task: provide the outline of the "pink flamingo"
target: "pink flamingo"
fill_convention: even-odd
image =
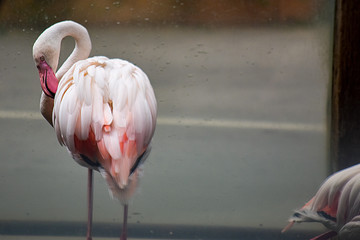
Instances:
[[[71,21],[64,21],[53,25],[44,31],[35,42],[33,48],[33,56],[39,73],[42,92],[40,106],[42,115],[55,129],[59,143],[66,146],[73,158],[81,165],[88,168],[88,220],[87,239],[91,240],[93,193],[93,170],[99,171],[106,180],[109,187],[109,193],[124,205],[123,229],[120,239],[126,240],[128,202],[136,188],[141,167],[140,166],[148,156],[151,149],[150,145],[154,132],[156,123],[157,107],[155,95],[147,75],[138,67],[124,60],[101,57],[88,58],[91,50],[91,42],[87,30],[81,25]],[[55,74],[58,64],[61,42],[66,35],[75,38],[75,49]]]
[[[315,237],[311,240],[325,240],[337,235],[339,235],[339,239],[360,239],[360,164],[356,165],[338,172],[330,176],[322,185],[314,197],[300,209],[296,211],[290,218],[289,223],[282,231],[283,232],[287,231],[293,226],[295,222],[319,222],[331,230],[330,231]]]

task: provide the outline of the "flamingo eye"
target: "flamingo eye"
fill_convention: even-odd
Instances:
[[[45,57],[43,56],[41,56],[40,59],[41,61],[45,61]]]

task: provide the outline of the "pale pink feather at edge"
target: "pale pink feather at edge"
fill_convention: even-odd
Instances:
[[[322,185],[314,197],[306,204],[301,209],[297,210],[289,220],[290,224],[284,228],[283,232],[288,230],[296,222],[319,222],[323,224],[331,230],[337,232],[342,239],[360,239],[360,164],[359,164],[338,172],[330,176]],[[329,238],[318,238],[313,239],[327,239]]]
[[[54,126],[59,142],[66,146],[76,161],[81,165],[99,170],[107,181],[112,195],[118,198],[121,202],[126,203],[135,190],[138,170],[130,175],[130,171],[138,159],[148,148],[155,130],[157,109],[156,99],[148,78],[142,70],[134,65],[124,60],[116,59],[109,59],[105,57],[93,57],[75,63],[64,75],[59,82],[58,89],[54,100],[53,119]],[[100,163],[100,168],[90,166],[83,159],[84,155],[94,163]]]

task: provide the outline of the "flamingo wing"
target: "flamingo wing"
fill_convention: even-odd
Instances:
[[[76,63],[66,72],[60,81],[54,102],[53,121],[59,143],[65,145],[76,161],[83,166],[99,170],[108,181],[109,186],[114,185],[111,189],[126,189],[130,174],[135,173],[139,163],[143,162],[150,151],[149,147],[155,129],[157,109],[155,95],[148,78],[142,70],[129,62],[118,59],[109,59],[105,57],[93,57]]]

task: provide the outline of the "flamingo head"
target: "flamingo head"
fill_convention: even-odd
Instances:
[[[58,39],[59,35],[57,32],[50,28],[50,29],[44,31],[35,42],[33,46],[33,58],[39,73],[40,81],[42,89],[45,95],[54,99],[58,84],[58,80],[56,77],[54,72],[56,72],[60,53],[61,40]]]
[[[57,79],[53,70],[50,66],[46,61],[44,56],[40,56],[38,60],[39,61],[36,61],[40,79],[40,83],[43,91],[48,97],[54,98],[57,90],[58,84],[58,79]]]

